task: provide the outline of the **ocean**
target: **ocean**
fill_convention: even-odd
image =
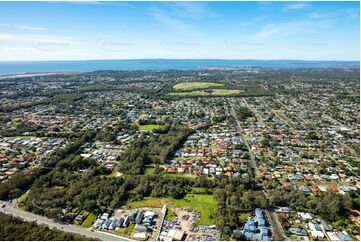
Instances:
[[[197,60],[190,60],[184,59],[180,60],[170,59],[141,59],[137,60],[104,60],[70,61],[0,61],[0,75],[31,73],[58,72],[72,71],[85,72],[101,70],[186,70],[198,70],[207,67],[252,67],[285,68],[326,68],[330,67],[349,68],[354,67],[359,68],[360,63],[357,61],[314,61],[292,60],[213,60],[209,59]]]

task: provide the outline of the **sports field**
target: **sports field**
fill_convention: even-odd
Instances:
[[[220,87],[224,85],[220,83],[204,82],[183,82],[185,83],[180,83],[173,86],[174,89],[179,90],[188,90],[201,89],[205,89],[211,87]]]
[[[161,129],[165,126],[161,125],[150,124],[148,125],[141,125],[137,126],[139,127],[139,130],[149,131],[153,131],[155,129]]]
[[[186,92],[173,92],[168,94],[168,95],[173,96],[185,97],[200,96],[224,96],[240,94],[240,93],[244,92],[244,90],[226,89],[210,89],[206,91],[202,90],[201,90]]]
[[[221,95],[221,96],[223,95],[228,96],[226,95],[231,95],[238,94],[245,91],[241,90],[237,90],[225,89],[212,89],[212,95],[218,95],[216,96]]]

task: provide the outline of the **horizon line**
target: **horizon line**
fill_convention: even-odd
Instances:
[[[251,58],[243,59],[237,59],[217,58],[133,58],[129,59],[77,59],[71,60],[73,59],[43,60],[0,60],[0,62],[61,62],[82,61],[129,61],[150,60],[163,60],[167,61],[168,60],[175,61],[194,60],[198,61],[207,60],[213,60],[218,61],[216,60],[227,61],[294,61],[315,62],[325,62],[323,61],[332,62],[361,62],[361,60],[343,60],[321,59],[314,60],[310,59],[249,59]]]

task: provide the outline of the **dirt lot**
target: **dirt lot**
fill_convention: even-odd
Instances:
[[[182,208],[178,208],[174,210],[177,215],[183,231],[184,231],[187,233],[191,232],[193,228],[195,223],[199,220],[199,213],[192,211],[188,209]]]

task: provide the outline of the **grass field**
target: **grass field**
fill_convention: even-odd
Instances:
[[[18,200],[18,207],[23,210],[25,210],[25,203],[28,197],[29,193],[30,192],[27,192],[21,196]]]
[[[154,174],[155,168],[156,167],[146,167],[144,171],[144,174]]]
[[[168,93],[168,95],[173,96],[185,97],[192,96],[224,96],[240,94],[240,93],[244,92],[244,90],[228,89],[210,89],[207,93],[207,91],[200,90],[196,91],[184,92],[176,92]]]
[[[203,91],[192,91],[190,92],[176,92],[168,93],[168,95],[173,96],[187,97],[190,96],[201,96],[210,95],[210,93]]]
[[[146,197],[142,199],[142,200],[130,202],[129,202],[125,205],[130,209],[140,208],[147,207],[161,208],[163,205],[171,203],[170,202],[170,198],[160,198],[150,197]]]
[[[209,194],[206,188],[192,187],[191,193],[194,194]]]
[[[87,216],[87,217],[82,224],[82,227],[89,228],[96,219],[98,217],[95,214],[91,213]]]
[[[188,82],[186,83],[180,83],[173,86],[174,89],[179,90],[190,90],[199,89],[203,89],[211,87],[220,87],[224,85],[220,83],[204,82]]]
[[[196,210],[201,213],[201,217],[197,224],[200,225],[208,225],[213,224],[213,222],[211,218],[212,216],[211,215],[215,213],[217,205],[213,195],[206,195],[192,194],[188,194],[185,198],[178,200],[173,199],[174,205],[175,207],[184,208],[188,208]]]
[[[137,126],[139,127],[139,130],[148,131],[153,131],[155,129],[161,129],[165,126],[161,125],[150,124],[148,125],[141,125]]]
[[[211,217],[212,214],[216,212],[216,207],[217,205],[215,200],[212,195],[194,194],[188,194],[182,199],[162,198],[148,197],[143,199],[139,201],[129,202],[126,206],[131,209],[137,208],[148,207],[161,207],[166,204],[171,207],[176,208],[187,208],[196,210],[201,213],[201,217],[197,224],[200,225],[208,225],[213,224]]]
[[[239,90],[223,89],[211,89],[213,90],[212,95],[231,95],[238,94],[242,92],[244,92],[244,90]]]
[[[196,176],[194,175],[188,175],[177,173],[173,174],[169,173],[165,173],[164,176],[173,177],[188,179],[192,180],[196,180]]]

